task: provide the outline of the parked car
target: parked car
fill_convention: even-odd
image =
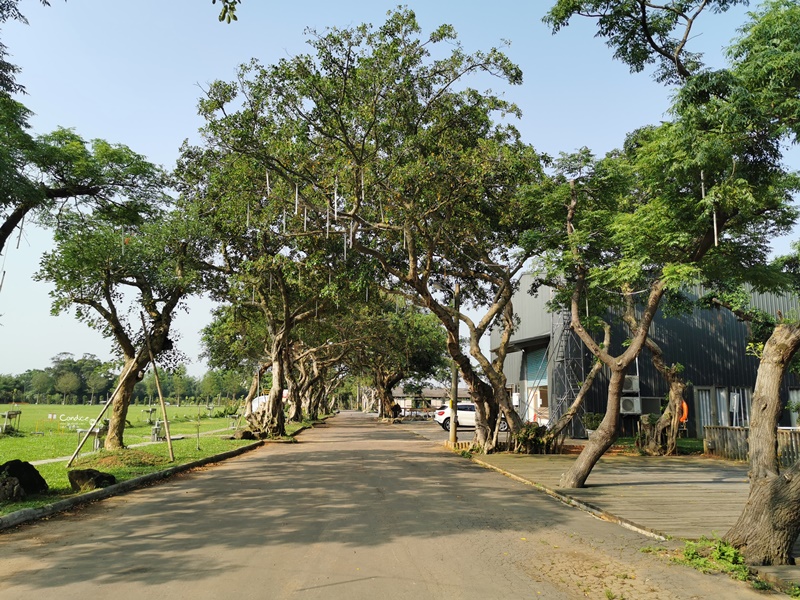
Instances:
[[[465,403],[459,402],[457,405],[457,418],[458,428],[475,428],[475,417],[476,407],[474,403]],[[446,431],[450,431],[451,417],[451,411],[448,405],[444,405],[435,410],[434,419]],[[508,425],[503,415],[498,429],[503,432],[508,430]]]

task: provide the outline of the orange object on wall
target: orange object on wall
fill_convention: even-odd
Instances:
[[[689,409],[688,405],[685,400],[683,400],[681,406],[681,414],[679,420],[681,423],[685,423],[688,419],[689,415]]]

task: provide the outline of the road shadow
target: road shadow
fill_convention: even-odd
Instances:
[[[536,530],[540,526],[586,516],[456,456],[402,428],[376,424],[375,420],[352,416],[333,419],[330,427],[304,432],[301,443],[269,446],[216,466],[203,468],[160,485],[86,507],[47,522],[32,523],[0,538],[0,547],[23,552],[27,560],[5,576],[4,583],[48,590],[87,580],[99,585],[132,582],[151,584],[209,579],[239,567],[236,551],[279,552],[282,546],[332,543],[359,552],[405,537],[437,538],[463,532]],[[214,561],[197,562],[200,549],[213,549]]]

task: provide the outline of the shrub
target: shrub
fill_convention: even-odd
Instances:
[[[587,412],[583,416],[582,420],[585,428],[589,430],[595,430],[598,428],[604,417],[604,414],[600,413]]]
[[[231,416],[237,414],[241,406],[241,402],[237,401],[230,401],[222,407],[214,412],[214,416],[215,418]]]
[[[533,422],[526,422],[521,429],[512,436],[515,443],[515,449],[517,452],[531,454],[542,453],[546,447],[543,439],[547,431],[547,427]]]

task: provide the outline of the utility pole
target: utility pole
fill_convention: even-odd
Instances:
[[[454,358],[452,360],[451,396],[450,403],[451,413],[450,436],[449,440],[453,448],[456,449],[457,437],[457,414],[458,392],[458,383],[459,377],[458,370],[458,366]],[[460,306],[460,284],[456,283],[453,292],[453,304],[456,321],[456,340],[459,344],[460,326],[460,320],[459,316]]]

